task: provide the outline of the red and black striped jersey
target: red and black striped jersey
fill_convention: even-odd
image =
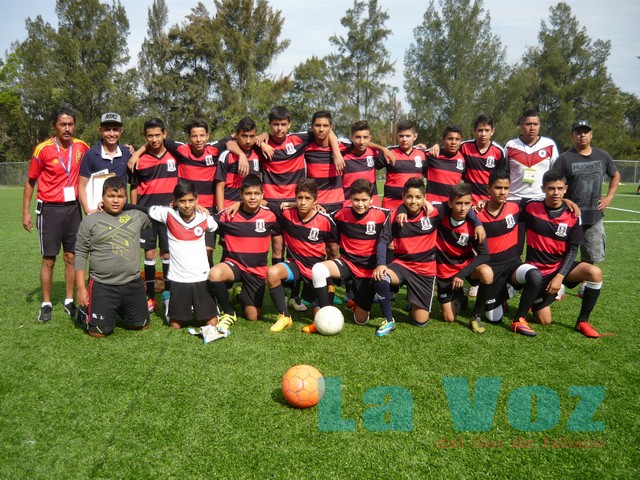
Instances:
[[[386,160],[382,152],[376,149],[367,148],[363,153],[359,155],[353,152],[353,146],[349,146],[344,157],[345,165],[343,172],[343,186],[345,206],[350,206],[349,197],[350,199],[349,191],[350,187],[357,178],[364,178],[370,181],[373,185],[373,190],[372,205],[378,206],[380,204],[377,187],[376,176],[376,171],[386,167]]]
[[[224,208],[228,207],[236,202],[241,200],[240,188],[242,184],[243,177],[238,172],[238,163],[239,157],[235,154],[227,150],[220,155],[215,175],[215,181],[224,183]],[[249,163],[249,174],[253,174],[260,175],[261,170],[260,165],[261,161],[261,157],[254,148],[248,153],[245,152]]]
[[[169,151],[165,151],[160,157],[154,155],[147,152],[141,156],[136,169],[131,176],[131,186],[136,187],[137,193],[137,204],[141,206],[164,205],[169,205],[173,198],[173,192],[177,184],[178,178],[176,161]]]
[[[268,145],[275,150],[272,159],[262,159],[264,199],[271,202],[295,201],[295,191],[298,180],[306,176],[306,170],[304,152],[309,142],[309,133],[304,132],[300,133],[289,134],[283,142],[278,145],[270,135]]]
[[[447,203],[452,186],[460,183],[463,174],[466,168],[465,157],[458,151],[455,155],[451,156],[441,153],[437,158],[428,156],[425,163],[424,174],[427,180],[426,189],[427,201],[432,202]]]
[[[417,215],[407,216],[407,220],[401,228],[397,223],[398,209],[396,208],[389,214],[381,235],[379,241],[387,245],[392,243],[395,251],[393,263],[400,264],[409,270],[424,276],[436,276],[436,246],[437,230],[442,217],[438,209],[434,209],[430,216],[422,208]]]
[[[28,179],[37,180],[37,198],[45,202],[63,203],[67,201],[63,191],[67,187],[73,187],[75,191],[75,198],[78,199],[78,179],[81,162],[85,152],[89,150],[89,146],[81,140],[73,138],[69,149],[63,149],[57,142],[56,137],[52,137],[36,146],[31,159],[28,172]]]
[[[337,211],[333,217],[336,224],[339,239],[340,257],[348,266],[356,278],[371,278],[373,271],[376,267],[376,248],[377,242],[388,214],[388,210],[373,206],[362,215],[356,215],[351,207],[344,207]]]
[[[331,217],[320,212],[316,212],[311,218],[306,221],[301,220],[297,209],[293,208],[285,210],[277,210],[277,215],[282,231],[285,244],[287,248],[287,258],[295,263],[304,277],[311,279],[311,270],[314,264],[326,259],[326,245],[330,242],[337,242],[336,226]]]
[[[490,256],[489,265],[499,265],[510,261],[518,257],[518,223],[520,214],[521,206],[516,203],[507,201],[495,215],[488,212],[486,207],[481,211],[476,213],[478,218],[482,223],[486,232],[486,240],[487,246]]]
[[[543,276],[549,275],[559,270],[571,246],[576,246],[583,243],[583,233],[580,219],[563,204],[559,209],[553,210],[549,209],[543,201],[530,201],[525,206],[520,219],[525,223],[527,244],[526,255],[526,262],[535,266],[540,270]]]
[[[198,196],[198,204],[212,211],[215,206],[215,189],[214,182],[218,159],[219,154],[224,148],[225,143],[216,142],[207,144],[202,154],[197,157],[193,152],[190,145],[175,141],[165,140],[164,144],[167,149],[175,158],[178,164],[178,178],[191,181],[195,185]]]
[[[455,276],[464,277],[471,273],[468,268],[477,255],[488,255],[486,243],[479,244],[475,239],[474,225],[467,219],[457,226],[454,226],[450,215],[446,215],[441,221],[438,229],[436,262],[437,260],[437,277],[447,279]]]
[[[382,204],[384,208],[391,209],[399,206],[402,202],[402,198],[404,186],[407,180],[411,178],[422,178],[423,167],[426,160],[426,153],[422,150],[413,147],[410,152],[406,153],[396,146],[390,150],[396,157],[395,165],[386,165],[386,180],[384,186],[384,194]]]
[[[318,195],[317,202],[324,206],[328,205],[343,204],[344,200],[344,195],[342,187],[342,175],[338,173],[334,163],[331,146],[323,147],[312,141],[307,146],[305,150],[305,159],[308,177],[315,179],[318,187]],[[346,151],[346,146],[340,142],[340,148],[342,154]]]
[[[474,139],[461,143],[460,152],[465,157],[466,169],[463,175],[463,179],[472,186],[472,201],[475,203],[481,200],[488,200],[489,196],[487,188],[490,172],[496,169],[501,169],[508,170],[507,162],[505,156],[503,148],[499,145],[492,141],[484,153],[480,152]]]
[[[225,237],[225,261],[230,261],[238,266],[241,270],[266,280],[268,265],[268,255],[271,243],[271,236],[280,234],[280,229],[275,215],[268,207],[261,207],[254,213],[246,213],[241,207],[232,219],[228,217],[226,210],[219,214],[218,224],[220,233]]]

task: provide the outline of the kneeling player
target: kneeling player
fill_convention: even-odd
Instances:
[[[542,325],[548,325],[552,321],[550,305],[563,284],[572,289],[582,282],[586,282],[581,308],[576,325],[576,330],[591,339],[601,336],[589,322],[589,318],[599,296],[602,285],[602,271],[597,267],[588,263],[575,261],[580,245],[583,241],[583,233],[579,218],[564,205],[563,197],[567,189],[566,178],[560,170],[551,169],[543,175],[542,188],[545,195],[544,201],[530,201],[521,216],[526,226],[527,247],[526,262],[537,267],[543,275],[543,284],[533,305],[534,316]]]

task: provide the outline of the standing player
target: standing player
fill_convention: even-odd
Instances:
[[[177,167],[175,159],[165,148],[164,143],[167,134],[163,121],[155,117],[145,121],[143,133],[147,143],[146,153],[141,156],[136,170],[132,173],[131,186],[131,203],[147,207],[154,205],[168,205],[172,201],[173,191],[177,183]],[[147,296],[147,307],[150,313],[156,310],[157,306],[155,295],[155,281],[156,261],[158,253],[155,246],[159,246],[165,287],[162,296],[165,309],[165,318],[168,314],[170,282],[167,275],[169,268],[169,247],[166,226],[154,221],[152,226],[143,231],[141,237],[141,246],[145,251],[144,267]]]
[[[119,141],[123,131],[123,123],[120,114],[111,112],[102,115],[99,130],[101,140],[85,153],[80,167],[78,189],[79,199],[85,214],[95,213],[97,209],[89,205],[87,194],[87,188],[92,174],[106,170],[127,181],[128,179],[127,164],[131,156],[130,148],[120,147]]]
[[[465,159],[460,150],[462,135],[460,127],[453,125],[445,127],[442,137],[442,149],[438,148],[438,153],[433,156],[430,149],[423,171],[427,181],[426,192],[428,202],[435,203],[448,203],[451,187],[459,183],[466,168]]]
[[[61,244],[63,248],[65,268],[65,295],[64,306],[65,312],[74,318],[77,310],[73,300],[75,282],[74,269],[74,252],[78,227],[81,221],[80,205],[78,201],[78,176],[82,157],[89,148],[87,144],[73,137],[76,117],[74,112],[70,107],[63,106],[55,111],[52,118],[52,123],[55,133],[53,137],[39,144],[35,149],[31,158],[28,174],[23,193],[22,224],[24,229],[31,233],[33,226],[31,211],[31,202],[34,190],[37,184],[36,226],[39,232],[40,250],[42,257],[40,272],[40,279],[42,294],[42,302],[38,318],[42,322],[51,321],[53,308],[51,300],[54,268]]]
[[[581,308],[576,325],[576,330],[591,339],[601,336],[589,322],[589,318],[600,294],[602,286],[602,271],[597,267],[588,263],[575,261],[583,236],[579,218],[564,205],[562,201],[567,190],[566,179],[561,171],[554,168],[545,173],[542,180],[545,197],[544,201],[532,201],[527,203],[521,218],[526,226],[527,247],[526,262],[538,268],[543,276],[542,286],[533,305],[534,316],[542,325],[548,325],[552,321],[550,305],[563,284],[572,289],[584,280],[586,284],[583,295]]]

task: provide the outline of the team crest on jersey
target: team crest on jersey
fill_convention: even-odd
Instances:
[[[418,168],[422,168],[423,164],[423,160],[420,156],[416,156],[415,158],[414,156],[415,167]]]
[[[263,233],[266,232],[266,228],[264,219],[257,219],[256,222],[256,226],[255,231],[259,233]]]
[[[432,227],[432,225],[429,218],[428,217],[424,217],[422,218],[421,219],[421,230],[426,231],[431,229]]]
[[[513,228],[516,224],[515,220],[512,214],[508,214],[505,218],[507,228],[509,229]]]
[[[539,149],[538,154],[541,158],[546,158],[547,154],[546,150],[540,150]]]
[[[176,171],[176,163],[174,159],[168,159],[167,162],[167,169],[169,172],[173,172]]]
[[[485,166],[488,168],[495,168],[495,157],[491,156],[489,156],[486,158],[486,162]]]
[[[196,226],[193,230],[194,235],[198,237],[201,237],[204,233],[204,231],[202,227],[198,226]]]
[[[291,143],[287,143],[286,146],[286,152],[288,155],[292,155],[295,154],[295,146]]]
[[[119,223],[124,224],[130,221],[131,220],[131,216],[129,215],[122,215],[118,220]]]
[[[206,155],[204,161],[205,159],[205,165],[210,166],[214,165],[214,160],[212,156],[210,155]]]
[[[259,160],[257,159],[255,159],[251,162],[253,162],[253,170],[257,172],[259,171]]]
[[[567,235],[568,225],[564,223],[559,223],[561,224],[558,224],[557,230],[555,233],[556,236],[562,237],[566,237]]]
[[[319,228],[313,227],[310,230],[309,234],[308,239],[312,241],[318,241],[319,237],[319,232],[320,232]]]
[[[374,160],[373,156],[367,156],[366,159],[366,163],[367,167],[371,168],[374,167]]]
[[[375,235],[376,233],[376,225],[374,221],[368,221],[366,225],[366,232],[365,230],[366,235]]]
[[[458,239],[457,244],[461,246],[467,246],[469,242],[469,234],[465,233],[461,233]]]
[[[464,161],[462,159],[458,159],[456,165],[456,169],[461,171],[464,170]]]

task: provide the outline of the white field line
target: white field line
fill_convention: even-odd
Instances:
[[[607,209],[618,211],[631,213],[640,214],[640,211],[629,210],[627,209],[623,209],[611,207],[607,207]]]

